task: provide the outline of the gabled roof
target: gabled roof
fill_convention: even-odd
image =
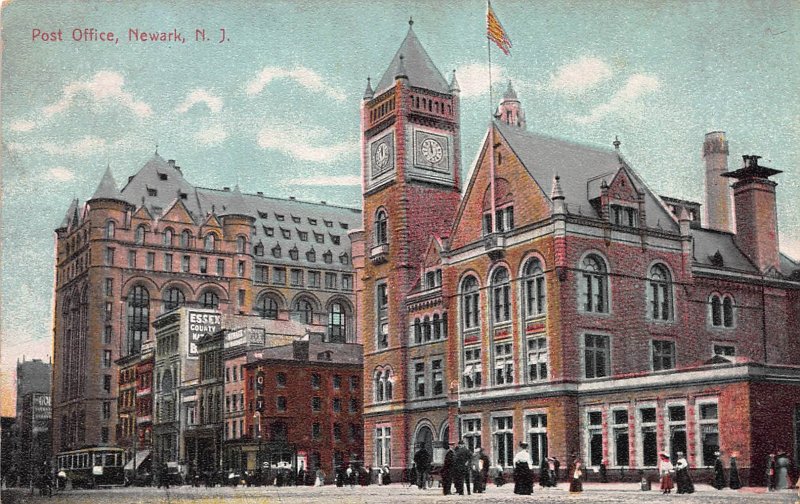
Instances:
[[[115,181],[111,172],[110,166],[108,166],[98,186],[93,195],[90,199],[106,199],[121,200],[122,198]]]
[[[58,229],[64,229],[68,228],[72,219],[74,214],[77,212],[77,208],[80,201],[76,198],[72,200],[72,201]]]
[[[180,170],[174,166],[174,162],[168,162],[156,153],[148,160],[136,174],[131,177],[121,192],[123,199],[136,207],[143,205],[147,207],[150,213],[157,216],[170,206],[177,193],[187,194],[187,198],[193,191],[192,185],[185,180]],[[196,206],[188,198],[186,202],[187,209],[196,216]]]
[[[411,86],[427,89],[444,94],[450,94],[450,87],[445,79],[419,41],[411,25],[406,36],[387,69],[375,88],[375,95],[379,95],[394,85],[395,78],[402,69],[402,66]]]

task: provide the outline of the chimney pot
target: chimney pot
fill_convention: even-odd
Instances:
[[[294,200],[296,199],[295,196],[289,196],[289,200],[295,201]]]
[[[169,159],[168,162],[168,164],[171,168],[175,168],[175,160],[173,159]]]
[[[226,192],[229,192],[230,191],[230,187],[225,187],[222,189]]]
[[[258,191],[257,194],[259,196],[263,196],[264,193],[260,191]]]
[[[328,202],[324,201],[319,202],[323,205],[327,205],[327,203]]]

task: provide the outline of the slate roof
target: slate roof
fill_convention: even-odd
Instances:
[[[387,69],[375,88],[375,95],[379,95],[394,85],[395,78],[402,69],[407,77],[411,86],[427,89],[444,94],[450,94],[450,87],[414,33],[413,28],[410,26],[407,34]],[[401,63],[400,55],[404,56]]]
[[[599,217],[589,201],[599,195],[599,187],[604,179],[608,184],[623,165],[635,180],[635,184],[645,193],[645,208],[648,227],[658,228],[676,232],[680,229],[674,218],[655,194],[649,190],[642,179],[615,150],[583,145],[530,132],[518,127],[510,126],[500,121],[494,121],[495,125],[532,177],[542,190],[545,196],[550,198],[554,176],[559,174],[561,186],[568,212]]]
[[[111,172],[110,166],[108,166],[94,194],[90,199],[119,199],[121,195]]]
[[[690,229],[693,239],[693,254],[695,262],[704,266],[715,266],[713,259],[718,250],[722,258],[724,269],[732,269],[752,273],[758,273],[757,269],[752,263],[736,245],[732,234],[709,229],[697,228]]]

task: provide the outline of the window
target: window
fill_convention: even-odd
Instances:
[[[493,319],[495,323],[501,323],[510,321],[510,285],[509,281],[508,270],[504,268],[498,268],[492,276]]]
[[[146,257],[146,269],[151,271],[154,270],[155,257],[155,253],[153,252],[147,252]]]
[[[102,363],[103,367],[106,368],[110,368],[112,364],[112,354],[111,350],[103,350]]]
[[[276,401],[276,407],[278,412],[285,412],[287,408],[287,400],[285,396],[277,396]]]
[[[604,313],[608,312],[607,291],[608,286],[607,281],[607,273],[605,264],[598,256],[592,255],[588,255],[583,261],[581,266],[583,271],[580,289],[581,293],[583,311],[590,312]]]
[[[424,362],[415,362],[414,365],[414,385],[415,395],[417,398],[421,398],[425,397],[425,367]]]
[[[735,348],[733,345],[713,344],[713,356],[733,357],[736,355]]]
[[[107,427],[102,427],[101,430],[101,442],[104,443],[108,443],[109,441],[109,428]]]
[[[482,373],[481,350],[482,349],[478,346],[465,348],[463,379],[464,387],[468,389],[480,387],[482,380]]]
[[[641,462],[644,467],[655,467],[658,463],[657,423],[655,407],[646,406],[639,408],[639,448],[642,458]]]
[[[342,277],[342,290],[347,291],[352,291],[353,289],[353,279],[352,275],[348,274],[343,274]]]
[[[470,419],[468,418],[462,420],[462,436],[470,452],[474,452],[475,448],[482,446],[481,442],[482,438],[481,429],[481,418],[474,418]]]
[[[524,278],[523,285],[525,301],[525,316],[530,318],[545,314],[545,280],[541,263],[539,260],[534,258],[529,260],[526,264],[524,270]]]
[[[111,391],[112,376],[108,374],[107,374],[103,376],[103,390],[108,393],[112,392]]]
[[[686,411],[685,405],[667,405],[667,424],[666,433],[669,437],[669,453],[671,459],[675,459],[677,452],[687,453]],[[712,451],[712,466],[714,460]]]
[[[323,244],[324,242],[324,234],[315,232],[314,235],[315,241],[318,243]]]
[[[349,255],[348,254],[343,252],[339,256],[340,263],[344,265],[348,265],[350,261],[349,259]],[[339,245],[338,238],[337,236],[337,239],[334,244]]]
[[[277,301],[273,298],[265,295],[260,298],[257,307],[257,311],[260,317],[266,319],[278,319],[278,305]]]
[[[182,263],[181,267],[183,272],[190,272],[190,256],[186,255],[182,257]]]
[[[378,315],[377,340],[377,345],[378,349],[383,349],[388,348],[388,300],[387,283],[379,283],[376,287],[376,304]]]
[[[513,452],[514,448],[513,439],[513,419],[511,415],[492,418],[493,436],[493,452],[495,464],[505,467],[513,467]]]
[[[320,423],[313,423],[312,426],[312,438],[318,440],[321,438],[321,427]]]
[[[263,243],[259,242],[254,248],[254,251],[255,255],[260,257],[264,255],[264,247]]]
[[[432,395],[435,396],[442,395],[444,392],[443,384],[444,380],[442,361],[441,359],[436,359],[431,361],[431,373]]]
[[[135,250],[130,250],[128,253],[128,267],[131,268],[136,268],[136,258],[137,254]]]
[[[113,306],[112,302],[107,302],[105,303],[104,316],[104,320],[108,321],[112,320],[113,312]]]
[[[200,299],[201,307],[211,309],[217,309],[219,306],[219,296],[212,291],[207,291],[203,293]]]
[[[217,259],[217,266],[216,264],[217,272],[217,276],[224,276],[225,274],[225,260],[223,259]]]
[[[652,340],[652,363],[654,371],[673,369],[675,366],[676,360],[675,343],[671,341]]]
[[[114,264],[114,255],[115,249],[111,247],[109,247],[105,249],[105,265],[108,266],[113,266]]]
[[[112,296],[113,294],[113,278],[106,278],[105,281],[105,292],[104,292],[106,296]]]
[[[349,382],[350,380],[350,391],[353,392],[357,391],[359,387],[359,377],[357,376],[351,376]]]
[[[486,235],[493,233],[493,221],[491,213],[483,213],[483,234]]]
[[[612,411],[611,419],[612,421],[612,428],[614,455],[614,465],[619,466],[630,466],[628,415],[627,409],[617,409]]]
[[[276,382],[277,386],[281,387],[285,387],[287,383],[287,377],[286,373],[282,372],[278,372],[276,375]]]
[[[337,413],[341,412],[341,399],[339,398],[334,398],[332,401],[332,408],[335,413]]]
[[[181,290],[175,287],[167,289],[164,293],[163,302],[165,311],[169,311],[177,308],[185,304],[185,299],[184,295]]]
[[[239,289],[238,292],[238,304],[241,310],[242,309],[243,309],[245,304],[245,300],[246,292],[244,289]]]
[[[208,259],[204,257],[200,257],[200,273],[205,274],[207,273],[208,269]]]
[[[356,413],[358,409],[358,403],[357,399],[353,398],[352,397],[349,401],[349,412],[352,413]]]
[[[216,243],[216,236],[212,233],[210,233],[205,236],[204,241],[204,250],[209,251],[214,251],[215,249]]]
[[[381,467],[386,466],[391,466],[391,427],[385,426],[380,427],[376,427],[375,446],[375,461],[377,465]]]
[[[637,215],[638,213],[635,208],[618,205],[610,205],[610,216],[611,220],[615,225],[631,227],[637,227],[638,221]]]
[[[242,254],[246,253],[247,249],[247,243],[246,238],[242,236],[238,236],[237,239],[237,253]]]
[[[329,341],[333,343],[346,343],[347,323],[347,316],[343,305],[339,302],[335,302],[330,305],[328,316],[328,333]]]
[[[314,249],[312,247],[312,249],[306,252],[306,257],[307,261],[311,262],[315,262],[316,260],[316,253]]]
[[[701,455],[704,466],[713,466],[715,461],[714,453],[719,450],[718,406],[716,402],[712,403],[700,403],[697,408],[698,414],[698,421],[700,432]]]
[[[391,401],[393,397],[393,379],[391,375],[391,370],[387,369],[383,371],[377,371],[375,375],[374,382],[375,402]]]
[[[318,288],[321,284],[321,276],[320,272],[316,271],[308,271],[308,277],[309,287],[314,287]]]
[[[104,329],[103,345],[104,344],[111,344],[113,334],[113,330],[111,325],[106,325]]]
[[[340,375],[334,375],[332,378],[332,385],[335,391],[341,389],[342,380]]]
[[[173,270],[173,255],[171,254],[165,254],[164,257],[164,263],[163,265],[164,271],[168,272],[172,272]]]
[[[729,328],[734,326],[734,299],[728,294],[721,296],[717,294],[711,294],[709,305],[710,311],[709,316],[712,327],[724,327]]]
[[[479,324],[479,292],[477,278],[470,276],[463,281],[462,286],[462,303],[463,325],[464,329],[468,329],[477,328]]]
[[[722,304],[723,322],[724,327],[733,327],[733,299],[729,296],[724,296]]]
[[[267,266],[258,265],[255,267],[256,273],[256,281],[265,283],[269,281],[268,280],[269,271]]]
[[[328,272],[326,273],[325,274],[325,288],[328,289],[336,289],[336,283],[337,277],[336,273],[332,273]]]
[[[509,231],[514,229],[514,210],[513,206],[507,206],[503,208],[496,209],[495,214],[496,231],[499,232]]]
[[[168,228],[164,231],[163,238],[163,244],[166,246],[171,247],[173,244],[173,233],[172,229]]]
[[[102,403],[102,418],[106,420],[111,418],[111,402],[107,401],[106,401]]]
[[[286,285],[286,269],[282,267],[273,267],[273,279],[272,283],[279,285]]]
[[[300,322],[307,324],[313,323],[313,306],[311,302],[305,299],[301,299],[296,302],[295,307],[295,312],[298,317]]]
[[[314,389],[319,389],[321,385],[321,376],[317,373],[312,373],[311,376],[311,387]]]
[[[380,245],[388,243],[388,219],[386,211],[380,208],[376,214],[374,231],[374,235],[375,245]]]
[[[495,371],[494,375],[495,379],[495,385],[511,384],[514,381],[513,376],[513,364],[512,343],[506,343],[496,344],[494,348],[495,350]]]
[[[115,222],[113,221],[108,221],[106,224],[104,231],[104,238],[107,239],[113,239],[115,236]]]
[[[304,281],[304,274],[303,270],[299,269],[291,269],[290,274],[291,284],[294,286],[302,286]]]
[[[531,458],[534,466],[537,467],[547,458],[548,454],[547,423],[547,415],[543,413],[531,414],[527,416],[528,434],[528,441]]]
[[[312,411],[315,412],[319,412],[321,411],[322,403],[321,399],[322,398],[314,396],[316,397],[312,397],[312,402],[311,400],[312,406]]]
[[[527,338],[528,380],[529,382],[541,380],[546,380],[548,376],[547,365],[548,358],[547,339],[544,335],[538,335]]]
[[[610,336],[602,335],[584,334],[584,372],[585,378],[595,378],[608,376],[610,372]]]
[[[298,236],[301,241],[308,241],[308,233],[307,231],[303,231],[297,230]]]
[[[588,421],[588,432],[589,462],[591,466],[599,466],[604,461],[603,446],[603,437],[602,414],[600,411],[591,411],[587,413]]]
[[[289,255],[291,259],[296,261],[299,257],[299,251],[296,246],[289,250]]]
[[[291,239],[291,230],[284,228],[280,228],[282,236],[285,239]]]
[[[650,269],[649,282],[649,290],[648,294],[650,309],[650,317],[654,320],[672,320],[673,316],[672,297],[671,278],[667,269],[662,265],[657,264]]]
[[[138,245],[143,245],[145,241],[145,228],[142,224],[136,228],[135,235],[135,243]]]
[[[323,254],[323,261],[327,264],[331,264],[333,261],[333,257],[332,252],[329,250]]]
[[[180,246],[183,248],[189,248],[191,241],[191,232],[187,230],[184,230],[181,234],[181,239]]]
[[[141,347],[141,342],[148,340],[149,322],[149,292],[142,286],[137,284],[129,293],[127,299],[127,345],[128,354],[138,353]]]

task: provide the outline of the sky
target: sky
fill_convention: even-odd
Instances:
[[[378,82],[407,32],[409,16],[419,39],[444,75],[455,70],[462,92],[462,173],[466,175],[488,123],[490,108],[484,1],[401,0],[264,2],[231,0],[224,2],[127,1],[3,1],[2,22],[2,150],[0,352],[2,415],[13,414],[13,374],[17,359],[51,356],[55,232],[73,198],[89,198],[109,165],[119,186],[157,151],[164,158],[174,159],[194,185],[217,188],[239,184],[242,190],[360,208],[359,108],[368,77]],[[658,194],[703,201],[702,141],[706,132],[724,130],[730,142],[730,169],[739,168],[742,154],[763,155],[762,164],[778,169],[778,216],[782,251],[800,259],[800,216],[797,205],[800,174],[800,3],[795,1],[497,0],[492,4],[513,45],[510,57],[492,49],[494,97],[500,96],[510,78],[526,112],[528,130],[607,148],[618,135],[624,156]],[[137,41],[130,32],[180,34],[178,41]]]

